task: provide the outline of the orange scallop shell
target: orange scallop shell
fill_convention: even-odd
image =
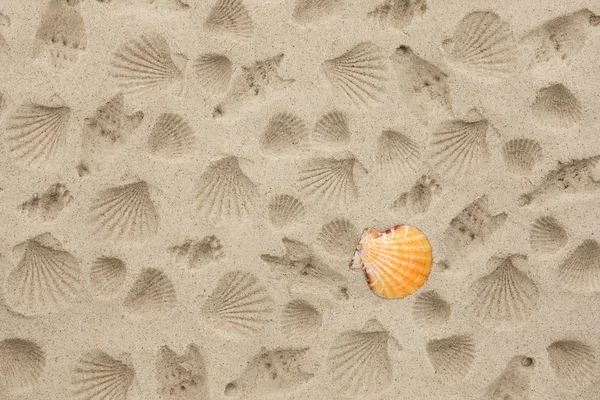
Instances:
[[[356,250],[362,262],[362,267],[366,275],[369,286],[374,293],[381,297],[388,298],[402,298],[411,294],[423,285],[429,275],[432,261],[432,249],[427,237],[415,227],[404,225],[398,225],[382,233],[372,228],[365,229]]]

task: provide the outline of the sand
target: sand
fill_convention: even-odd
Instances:
[[[0,399],[155,399],[600,399],[600,248],[598,244],[598,142],[599,5],[589,1],[564,2],[408,1],[404,9],[385,8],[382,0],[261,1],[253,0],[193,1],[159,0],[7,1],[0,4],[0,114],[3,140],[0,181],[2,301],[0,309]],[[434,256],[430,274],[424,285],[404,299],[383,299],[370,290],[363,271],[348,268],[361,233],[367,226],[383,231],[401,223],[417,227],[429,238]]]

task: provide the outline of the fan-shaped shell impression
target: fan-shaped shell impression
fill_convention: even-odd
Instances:
[[[339,258],[348,259],[356,247],[359,237],[357,228],[346,218],[338,218],[329,222],[322,227],[317,239],[322,248],[332,255]]]
[[[362,42],[338,57],[324,61],[322,67],[326,77],[331,85],[336,94],[349,99],[359,105],[368,105],[374,102],[379,102],[385,90],[385,84],[387,80],[387,69],[385,61],[380,49],[371,42]]]
[[[351,134],[349,118],[346,113],[338,111],[332,111],[320,117],[315,125],[312,137],[312,141],[319,146],[322,146],[332,148],[336,148],[347,145],[350,141]]]
[[[416,171],[419,165],[420,157],[420,149],[417,143],[409,137],[402,133],[390,130],[384,130],[377,140],[377,149],[376,153],[377,161],[381,170],[388,176],[397,179],[411,174]]]
[[[158,269],[147,268],[142,270],[132,286],[123,302],[124,308],[132,314],[152,316],[169,309],[175,306],[177,299],[174,285],[166,274]]]
[[[254,23],[248,10],[241,0],[217,0],[206,19],[203,26],[208,31],[219,34],[228,34],[238,38],[247,39],[252,36],[254,29]]]
[[[467,335],[456,335],[442,339],[429,341],[426,346],[427,355],[437,375],[443,376],[455,381],[462,379],[467,375],[474,360],[476,352],[475,343],[472,337]]]
[[[518,322],[526,320],[536,309],[540,291],[537,284],[522,270],[514,264],[526,266],[527,262],[526,256],[520,255],[512,255],[507,257],[493,257],[488,261],[487,268],[493,271],[475,281],[471,286],[471,290],[475,295],[470,307],[477,317],[484,321],[507,322]]]
[[[367,14],[368,16],[375,19],[384,27],[389,27],[401,30],[408,26],[415,17],[423,15],[427,9],[426,0],[404,0],[400,1],[396,0],[385,0],[373,10]]]
[[[300,23],[313,23],[324,19],[340,11],[343,5],[343,0],[295,0],[293,15],[294,20]]]
[[[64,106],[54,107],[31,103],[26,103],[18,107],[8,118],[6,125],[6,139],[11,154],[17,161],[27,165],[35,166],[53,160],[65,150],[67,130],[71,114],[71,108]]]
[[[13,309],[27,315],[36,315],[59,311],[65,308],[74,301],[81,291],[82,287],[82,274],[79,261],[71,254],[64,249],[58,240],[48,232],[30,239],[15,246],[13,250],[14,257],[17,262],[16,266],[9,274],[5,284],[5,299]]]
[[[91,206],[92,221],[96,224],[96,232],[103,236],[117,240],[122,239],[141,240],[153,235],[157,232],[159,224],[159,215],[150,194],[150,187],[144,180],[135,182],[111,188],[101,191]]]
[[[93,290],[101,296],[106,297],[114,296],[120,289],[124,283],[127,271],[125,263],[117,257],[100,257],[93,262],[90,274],[90,283]]]
[[[518,174],[526,174],[532,171],[535,166],[542,159],[542,147],[536,140],[523,138],[519,138],[517,139],[513,139],[505,143],[502,147],[502,153],[505,164],[511,172]]]
[[[233,64],[227,56],[221,54],[211,53],[202,54],[194,61],[194,70],[199,81],[204,89],[212,93],[221,93],[227,91],[233,74]]]
[[[432,249],[427,237],[415,227],[404,225],[398,225],[382,233],[372,228],[366,228],[356,248],[354,263],[357,263],[359,258],[366,276],[369,286],[374,293],[381,297],[388,298],[402,298],[411,294],[423,285],[429,275],[432,261]]]
[[[302,119],[291,113],[278,113],[270,119],[264,132],[260,140],[261,147],[265,153],[279,156],[284,155],[294,155],[298,152],[307,148],[309,138],[308,133],[308,129],[305,123]]]
[[[302,201],[290,195],[282,194],[283,195],[278,195],[273,198],[268,205],[269,219],[272,225],[276,228],[285,228],[294,225],[304,218],[306,214],[306,208]]]
[[[323,323],[323,316],[313,305],[303,300],[292,300],[285,305],[282,315],[282,320],[281,327],[284,334],[288,337],[297,338],[306,340],[316,333],[321,327]]]
[[[196,197],[201,216],[212,222],[216,222],[225,217],[233,216],[238,217],[248,213],[257,193],[257,186],[242,170],[239,164],[239,159],[234,156],[228,156],[220,159],[209,164],[205,171],[200,177],[197,186],[197,193]]]
[[[515,38],[508,23],[502,20],[500,16],[493,12],[477,11],[468,14],[460,21],[454,32],[453,37],[444,41],[442,47],[447,61],[467,73],[476,75],[481,78],[502,78],[514,72],[517,66],[517,46]]]
[[[78,400],[102,400],[106,399],[117,400],[126,400],[135,377],[135,370],[128,360],[121,360],[114,358],[103,351],[97,349],[89,352],[79,359],[74,368],[72,374],[72,385],[74,397]],[[129,354],[123,354],[123,358],[129,358]]]
[[[448,322],[451,314],[451,305],[439,295],[436,291],[430,290],[417,295],[413,308],[413,317],[417,325],[423,328],[436,328],[441,326]]]
[[[11,338],[0,341],[0,388],[11,392],[31,387],[37,383],[45,368],[46,361],[46,357],[45,353],[35,342],[18,338]]]
[[[539,90],[535,99],[531,106],[532,113],[536,121],[540,126],[558,129],[567,129],[576,126],[582,118],[582,107],[580,102],[576,96],[567,88],[562,83],[554,83]]]
[[[156,33],[148,33],[124,43],[115,54],[112,63],[113,69],[111,73],[123,90],[130,92],[141,92],[156,89],[161,90],[183,80],[183,72],[176,64],[172,57],[168,42],[164,37]]]
[[[590,346],[582,342],[574,340],[559,340],[547,347],[547,351],[550,364],[560,384],[562,389],[572,392],[578,392],[583,390],[587,387],[592,384],[598,375],[598,358],[594,349]]]
[[[175,158],[185,156],[193,152],[196,144],[196,139],[192,129],[184,118],[180,114],[166,113],[162,113],[159,117],[151,131],[148,141],[148,147],[150,152],[155,155],[167,158]]]
[[[559,281],[568,289],[575,292],[596,292],[600,291],[600,244],[595,240],[591,239],[587,239],[568,254],[565,260],[558,266],[558,273]]]
[[[531,246],[533,250],[549,253],[555,253],[564,247],[568,240],[568,235],[564,227],[555,218],[548,216],[537,218],[530,228],[529,234]]]
[[[217,285],[202,307],[202,313],[213,326],[224,331],[245,335],[257,334],[267,323],[273,311],[274,304],[266,289],[253,274],[239,271],[234,271],[225,274],[219,281]]]

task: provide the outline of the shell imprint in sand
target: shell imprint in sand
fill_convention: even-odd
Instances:
[[[427,237],[415,227],[404,225],[398,225],[382,233],[372,228],[368,228],[364,230],[354,256],[354,264],[360,259],[370,288],[377,295],[386,298],[402,298],[411,294],[423,285],[429,275],[432,261],[432,249]]]

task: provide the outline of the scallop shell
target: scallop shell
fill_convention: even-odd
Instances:
[[[355,252],[355,262],[360,258],[369,286],[374,293],[383,298],[402,298],[411,294],[423,285],[429,275],[432,261],[432,249],[427,237],[415,227],[404,225],[398,225],[381,233],[372,228],[365,229]]]
[[[297,155],[299,151],[303,150],[307,148],[309,139],[307,126],[303,120],[295,115],[290,113],[278,113],[271,118],[260,140],[260,144],[262,149],[265,153],[279,156],[284,155]]]
[[[352,252],[356,247],[359,237],[357,229],[347,218],[338,218],[329,222],[322,227],[317,239],[322,248],[332,255],[339,258],[344,259],[350,258]]]
[[[160,115],[151,132],[148,141],[148,147],[150,152],[155,155],[170,158],[175,158],[185,156],[193,152],[196,144],[196,139],[193,131],[185,119],[181,115],[170,113],[164,113]]]
[[[101,296],[108,297],[114,296],[120,289],[123,285],[126,277],[127,269],[123,261],[115,257],[100,257],[93,262],[90,274],[90,283],[93,290]]]
[[[323,316],[315,307],[306,301],[302,300],[293,300],[286,304],[283,312],[281,325],[282,331],[287,338],[296,338],[306,340],[316,334],[323,324]]]
[[[202,307],[202,312],[212,325],[225,331],[237,333],[243,335],[254,335],[261,331],[268,321],[273,310],[274,303],[266,289],[253,274],[239,271],[233,271],[225,274],[219,281],[217,285]]]
[[[147,268],[142,270],[132,286],[122,304],[128,312],[139,315],[150,315],[157,314],[170,309],[175,306],[177,299],[174,286],[170,279],[161,271],[157,269]]]
[[[153,235],[158,231],[159,223],[159,215],[150,194],[150,187],[144,180],[135,182],[111,188],[101,191],[91,206],[92,221],[96,224],[96,233],[117,240],[125,239],[138,240],[145,239]]]
[[[373,102],[379,102],[384,92],[387,79],[387,69],[385,61],[380,49],[371,42],[362,42],[338,57],[324,61],[322,64],[322,68],[333,89],[339,96],[347,98],[359,105],[368,105]]]
[[[418,169],[420,162],[420,149],[417,143],[407,136],[401,133],[390,130],[384,130],[377,140],[377,145],[376,156],[380,169],[388,176],[397,179],[413,173]]]
[[[343,0],[296,0],[295,2],[293,14],[293,19],[300,23],[313,23],[324,19],[336,13],[342,9],[343,4]]]
[[[227,156],[209,164],[205,171],[200,177],[197,186],[197,193],[196,198],[200,213],[202,217],[214,222],[217,222],[225,217],[239,217],[248,213],[258,191],[256,185],[242,170],[239,164],[239,159],[234,156]]]
[[[36,315],[60,311],[72,303],[82,290],[82,281],[80,263],[73,255],[63,249],[59,241],[48,232],[30,239],[15,246],[13,252],[17,265],[9,274],[5,284],[5,291],[6,299],[14,310],[29,315]]]
[[[194,70],[203,88],[209,92],[218,94],[227,91],[233,74],[233,64],[229,58],[221,54],[210,53],[200,55],[195,61],[194,66]]]
[[[111,73],[123,90],[130,92],[141,92],[156,89],[162,90],[178,82],[182,82],[183,73],[173,60],[167,40],[157,33],[148,33],[124,43],[115,54],[112,63],[113,69]]]
[[[568,289],[575,292],[596,292],[600,291],[600,244],[595,240],[589,239],[583,241],[580,245],[569,253],[564,261],[558,266],[558,273],[559,281]]]
[[[306,214],[306,209],[301,200],[289,195],[276,195],[271,201],[268,207],[269,215],[269,219],[272,225],[277,228],[285,228],[294,225],[304,218]]]
[[[529,277],[527,273],[518,268],[514,264],[527,264],[527,257],[523,255],[513,255],[506,257],[493,257],[489,259],[487,268],[493,271],[477,280],[471,285],[471,290],[475,295],[470,307],[477,317],[485,321],[494,321],[519,322],[528,319],[536,309],[540,291],[537,284]]]
[[[593,348],[583,342],[572,340],[561,340],[553,343],[547,347],[547,351],[550,364],[562,388],[571,392],[580,392],[592,384],[596,379],[598,372],[598,359]]]
[[[368,17],[374,18],[376,20],[384,27],[389,27],[400,30],[406,28],[413,20],[417,16],[422,16],[427,9],[426,0],[404,0],[400,1],[396,0],[384,0],[382,4],[378,5],[375,9],[368,13]]]
[[[334,111],[321,116],[315,125],[312,137],[313,142],[319,146],[335,148],[342,146],[348,145],[350,141],[351,133],[349,125],[349,119],[346,113],[337,111]]]
[[[426,346],[427,355],[436,374],[442,376],[447,377],[452,380],[457,381],[466,377],[474,361],[476,352],[475,343],[472,337],[468,335],[456,335],[442,339],[429,341]]]
[[[67,129],[71,114],[71,108],[64,106],[54,107],[31,103],[21,104],[13,114],[9,116],[6,125],[6,138],[11,155],[18,161],[28,165],[38,165],[53,160],[64,151],[66,144]]]
[[[460,21],[455,30],[452,38],[444,41],[442,47],[447,61],[470,75],[476,75],[481,78],[503,78],[515,72],[518,60],[517,51],[518,47],[510,26],[497,13],[484,11],[477,11],[468,14]]]
[[[114,358],[103,351],[97,349],[87,353],[79,359],[73,371],[72,376],[73,396],[79,400],[126,400],[136,374],[133,366],[128,363]]]
[[[535,363],[533,358],[522,355],[517,355],[510,360],[504,370],[486,389],[485,399],[494,400],[504,400],[509,399],[522,400],[526,400],[530,399],[530,381],[531,375],[534,369]]]
[[[254,23],[248,10],[241,0],[218,0],[212,8],[204,23],[204,29],[217,34],[229,34],[239,38],[246,39],[250,38],[253,34],[254,30]]]
[[[531,106],[532,113],[537,123],[543,127],[547,127],[557,129],[566,129],[574,127],[580,122],[583,113],[581,103],[573,93],[561,83],[556,83],[539,90],[535,99]]]
[[[517,139],[513,139],[505,143],[502,147],[502,153],[505,164],[511,172],[518,174],[526,174],[532,171],[536,164],[538,164],[542,157],[542,147],[536,140],[521,138]]]
[[[533,250],[549,253],[555,253],[564,247],[568,240],[568,235],[564,227],[553,217],[545,216],[537,219],[532,225],[529,232],[531,246]]]
[[[45,353],[35,342],[18,338],[11,338],[0,341],[0,388],[9,391],[16,391],[34,386],[39,380],[45,368],[46,361],[46,357]]]
[[[449,303],[440,296],[437,292],[430,290],[417,295],[413,308],[413,317],[417,325],[423,328],[437,328],[447,323],[451,314],[451,307]]]
[[[207,368],[206,363],[199,347],[194,344],[189,344],[186,349],[184,354],[180,356],[167,346],[161,346],[158,353],[156,364],[156,373],[158,384],[157,392],[160,399],[167,400],[189,399],[202,400],[209,400],[209,389]]]

